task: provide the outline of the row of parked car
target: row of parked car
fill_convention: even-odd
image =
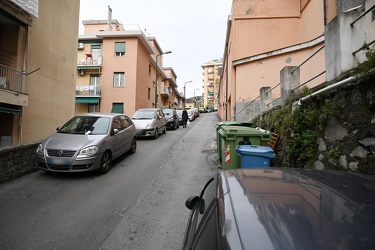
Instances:
[[[35,154],[36,158],[37,167],[45,171],[64,172],[80,172],[96,170],[103,174],[107,173],[111,166],[112,161],[127,152],[132,154],[136,152],[137,142],[137,137],[149,137],[157,139],[160,134],[165,134],[168,129],[177,129],[182,123],[182,110],[168,109],[147,108],[137,110],[131,118],[125,114],[86,113],[75,116],[62,126],[57,128],[55,133],[43,140],[38,147]],[[194,110],[190,110],[192,116],[191,121],[195,119]]]

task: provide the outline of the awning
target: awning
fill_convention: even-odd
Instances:
[[[89,65],[91,66],[85,65],[77,65],[77,69],[79,70],[80,69],[87,69],[85,70],[92,69],[100,69],[101,67],[102,66],[97,66]]]
[[[76,103],[81,104],[98,104],[99,102],[99,97],[76,97]]]
[[[4,113],[15,114],[21,114],[21,110],[16,108],[12,108],[0,107],[0,113]]]

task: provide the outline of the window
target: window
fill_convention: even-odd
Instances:
[[[149,65],[149,75],[151,75],[151,65]]]
[[[111,114],[112,113],[118,113],[122,114],[123,112],[123,103],[113,103],[112,108]]]
[[[102,57],[101,45],[91,45],[91,53],[93,62],[91,63],[96,64],[101,64],[101,55]]]
[[[94,112],[99,112],[99,105],[97,104],[89,104],[89,110],[88,111],[89,113]]]
[[[100,96],[100,76],[96,74],[91,74],[90,77],[90,87],[89,85],[90,96]]]
[[[116,87],[123,87],[125,82],[125,73],[123,72],[115,72],[114,75],[114,79],[113,86]]]
[[[116,42],[115,45],[115,56],[125,56],[126,48],[126,43],[124,42]]]
[[[151,93],[151,89],[149,87],[148,89],[148,100],[150,100]]]

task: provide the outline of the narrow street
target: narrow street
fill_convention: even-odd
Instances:
[[[174,131],[169,131],[156,140],[139,138],[137,152],[133,155],[126,155],[114,162],[111,171],[105,175],[98,175],[93,173],[75,174],[49,174],[38,171],[0,185],[0,249],[180,249],[189,212],[185,205],[185,200],[190,196],[199,194],[205,183],[218,169],[218,160],[216,148],[216,135],[215,124],[219,121],[215,112],[200,115],[187,129],[181,127]]]

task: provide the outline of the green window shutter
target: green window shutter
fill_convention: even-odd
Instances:
[[[118,113],[123,114],[123,103],[113,103],[112,109],[111,113]]]
[[[91,48],[94,49],[101,49],[101,45],[91,45]]]
[[[126,51],[126,43],[124,42],[116,42],[115,45],[115,53],[125,53]]]

